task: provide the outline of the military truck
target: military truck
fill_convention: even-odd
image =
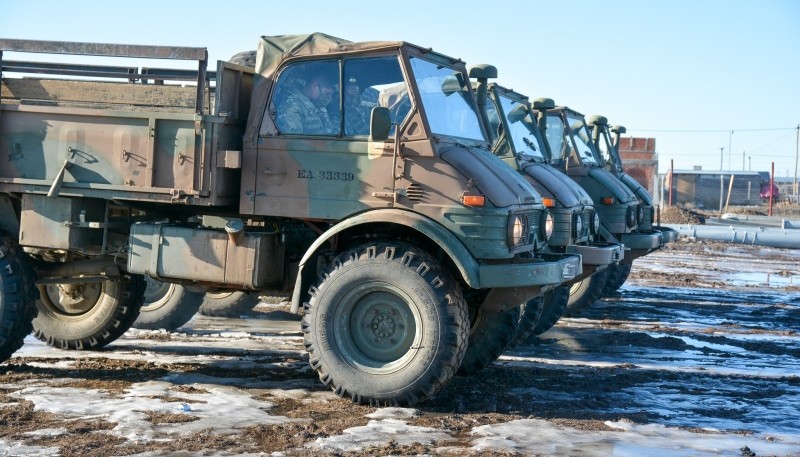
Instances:
[[[644,209],[639,203],[635,195],[616,177],[600,166],[583,114],[562,105],[549,110],[537,110],[540,126],[544,131],[552,155],[550,159],[551,166],[561,170],[579,184],[591,197],[601,221],[599,235],[605,242],[625,244],[625,253],[623,261],[627,263],[660,247],[663,242],[660,232],[638,232],[638,225],[644,221]],[[599,299],[609,280],[608,268],[605,272],[592,276],[571,286],[567,314],[576,315]]]
[[[660,226],[657,222],[657,209],[649,192],[631,176],[625,173],[619,151],[619,143],[621,135],[627,132],[624,126],[610,126],[606,117],[597,115],[593,115],[587,119],[595,151],[598,155],[597,160],[604,168],[615,176],[633,192],[638,199],[644,215],[638,227],[638,232],[657,232],[661,234],[662,243],[659,247],[677,239],[677,231],[669,228]],[[609,275],[603,295],[607,295],[615,292],[625,283],[632,268],[632,260],[620,262],[609,268]]]
[[[517,342],[523,341],[531,334],[541,334],[553,326],[565,312],[568,302],[571,283],[577,283],[621,260],[624,255],[623,245],[599,242],[600,217],[596,214],[591,197],[574,181],[548,164],[549,154],[547,143],[542,139],[535,114],[527,97],[510,89],[487,81],[498,76],[496,67],[480,65],[470,68],[470,77],[477,79],[476,92],[478,105],[493,144],[492,151],[524,176],[540,194],[553,217],[553,234],[548,241],[548,247],[555,252],[581,254],[583,272],[571,281],[545,294],[540,315],[530,312],[533,304],[526,304],[521,325],[517,332]],[[539,110],[553,109],[555,105],[552,99],[536,99],[532,105]]]
[[[10,358],[33,328],[38,338],[64,349],[95,349],[111,343],[130,327],[142,303],[146,276],[199,291],[290,291],[292,310],[299,313],[310,365],[338,395],[369,404],[412,404],[430,397],[452,377],[468,350],[471,310],[489,313],[511,309],[581,273],[580,255],[534,254],[545,242],[546,209],[534,188],[490,152],[462,61],[406,42],[353,43],[323,34],[261,37],[255,70],[219,60],[211,82],[206,49],[1,39],[0,178],[0,361]],[[2,60],[9,51],[188,61],[196,70]],[[343,85],[356,79],[362,88],[357,105],[369,111],[367,128],[352,123]],[[223,230],[202,225],[204,215],[230,218]],[[58,73],[69,78],[6,77],[13,74]],[[310,121],[295,122],[307,109]]]

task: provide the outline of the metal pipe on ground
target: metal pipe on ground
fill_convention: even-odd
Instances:
[[[719,241],[732,243],[793,249],[800,249],[800,230],[785,230],[777,228],[734,226],[706,226],[675,224],[664,224],[663,226],[676,230],[680,235],[698,239]]]

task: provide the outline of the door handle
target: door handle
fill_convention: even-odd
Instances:
[[[269,168],[267,168],[264,172],[265,174],[270,175],[279,175],[286,174],[286,171],[281,171],[273,170]]]

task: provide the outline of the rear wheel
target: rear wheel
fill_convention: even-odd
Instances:
[[[225,291],[221,292],[210,292],[206,293],[202,300],[200,307],[200,313],[206,316],[223,317],[233,317],[237,318],[253,310],[260,300],[258,294],[238,291]]]
[[[4,233],[0,233],[0,362],[7,360],[17,350],[22,347],[24,339],[32,330],[32,321],[36,312],[36,289],[33,285],[34,279],[33,271],[28,264],[26,256],[12,238]]]
[[[145,282],[142,276],[125,273],[118,278],[95,282],[39,285],[40,299],[36,302],[38,314],[33,322],[34,336],[52,346],[63,349],[98,349],[114,341],[127,331],[136,319],[144,299]]]
[[[461,365],[458,371],[458,375],[471,375],[483,369],[495,361],[511,344],[520,322],[520,306],[503,312],[489,311],[480,310],[481,299],[475,302],[470,298],[468,305],[470,318],[470,332],[467,349]],[[484,294],[479,294],[482,298]]]
[[[607,269],[596,273],[585,279],[570,286],[569,291],[569,298],[564,315],[573,317],[578,315],[597,301],[600,297],[604,288],[607,276]]]
[[[340,396],[349,398],[354,402],[375,405],[414,404],[431,396],[447,383],[461,364],[467,346],[468,324],[466,307],[459,286],[432,256],[411,245],[379,243],[361,246],[344,252],[334,259],[327,270],[310,290],[311,299],[305,304],[302,327],[311,366],[318,372],[320,379]]]
[[[140,329],[164,329],[170,331],[177,329],[188,322],[197,312],[202,302],[204,294],[197,292],[191,292],[182,285],[158,281],[149,277],[145,277],[146,288],[144,294],[144,303],[137,318],[132,327]]]

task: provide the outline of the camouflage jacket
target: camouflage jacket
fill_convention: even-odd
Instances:
[[[277,114],[276,123],[279,129],[283,133],[328,134],[337,134],[336,129],[326,110],[319,108],[299,89],[291,89],[285,100],[277,107]]]

